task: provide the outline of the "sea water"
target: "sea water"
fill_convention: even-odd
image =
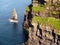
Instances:
[[[25,9],[31,2],[31,0],[0,0],[0,45],[22,45],[22,43],[24,43],[26,39],[26,36],[24,32],[23,31],[22,26],[24,18],[24,15]],[[9,20],[8,19],[12,17],[13,9],[15,8],[16,9],[18,17],[18,24],[16,24],[9,22]]]

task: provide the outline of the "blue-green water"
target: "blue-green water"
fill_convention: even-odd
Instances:
[[[0,0],[0,45],[20,45],[18,44],[22,45],[23,42],[24,44],[26,37],[25,39],[26,36],[23,31],[22,26],[24,18],[24,14],[26,6],[28,6],[31,2],[31,0]],[[18,21],[19,21],[17,25],[14,24],[9,22],[8,19],[12,17],[12,11],[15,7],[18,15]]]

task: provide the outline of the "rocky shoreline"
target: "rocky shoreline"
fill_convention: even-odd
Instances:
[[[34,16],[34,14],[32,14],[32,5],[33,7],[32,3],[30,6],[29,4],[29,9],[31,10],[27,11],[26,10],[26,14],[24,16],[23,29],[25,29],[26,30],[28,35],[28,39],[25,43],[25,45],[60,45],[60,34],[55,33],[55,29],[54,28],[50,26],[42,25],[37,22],[32,23],[32,19]]]

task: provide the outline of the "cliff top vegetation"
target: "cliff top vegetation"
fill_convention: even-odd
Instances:
[[[52,26],[52,27],[58,31],[60,31],[60,19],[57,19],[53,17],[42,17],[34,16],[32,20],[32,22],[38,22],[39,24]]]

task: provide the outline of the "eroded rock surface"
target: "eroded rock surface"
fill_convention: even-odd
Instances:
[[[42,26],[37,23],[32,23],[33,27],[29,27],[28,30],[29,34],[28,37],[29,35],[28,41],[24,44],[29,45],[60,45],[59,41],[60,43],[60,35],[59,35],[54,32],[54,28],[53,30],[52,28],[48,26],[43,26],[45,25]]]
[[[29,35],[28,33],[28,39],[26,43],[25,41],[25,45],[60,45],[60,32],[58,35],[55,31],[55,29],[50,26],[42,25],[37,22],[32,23],[32,18],[33,18],[35,14],[32,10],[31,7],[32,9],[32,4],[28,7],[30,7],[30,11],[27,11],[24,18],[23,28],[28,31]],[[48,12],[46,11],[45,11],[46,13]],[[42,12],[43,16],[45,13],[43,14]],[[47,1],[48,0],[46,0],[46,1]],[[34,4],[33,3],[33,5],[34,5]],[[41,13],[40,14],[41,16]],[[39,14],[38,13],[38,15],[39,15]],[[46,15],[46,17],[47,17],[47,16]]]

